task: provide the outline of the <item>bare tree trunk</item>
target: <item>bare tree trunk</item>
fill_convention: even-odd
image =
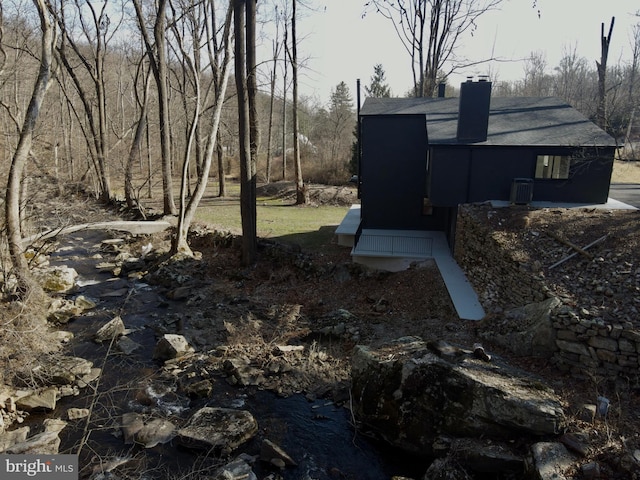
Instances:
[[[148,102],[148,94],[150,79],[150,73],[147,73],[144,83],[144,88],[142,100],[139,104],[140,108],[140,113],[134,136],[129,153],[128,159],[125,172],[125,200],[128,207],[133,209],[138,208],[142,214],[141,206],[134,191],[132,179],[133,173],[133,166],[137,158],[139,158],[142,144],[147,126]],[[137,81],[135,87],[137,87]]]
[[[207,147],[204,155],[201,174],[197,178],[196,186],[188,204],[179,218],[178,229],[175,245],[175,252],[180,252],[191,254],[191,250],[188,246],[187,239],[188,231],[198,206],[205,192],[212,163],[214,152],[218,143],[220,120],[227,88],[231,55],[231,28],[232,10],[230,2],[224,29],[223,45],[224,57],[218,75],[220,76],[215,94],[214,109],[211,129],[207,139]]]
[[[273,136],[272,136],[274,120],[275,95],[275,91],[277,76],[277,63],[280,49],[279,36],[279,25],[278,10],[276,5],[275,15],[276,17],[276,27],[275,38],[272,43],[273,47],[273,68],[271,72],[270,85],[270,97],[269,118],[267,139],[266,166],[266,181],[268,184],[271,180],[271,174],[273,150]]]
[[[58,58],[67,72],[81,101],[88,125],[85,135],[99,184],[98,195],[104,202],[111,201],[111,190],[107,164],[108,149],[107,118],[107,105],[105,89],[105,59],[110,21],[106,11],[108,2],[104,2],[100,11],[96,11],[92,3],[85,4],[91,14],[83,13],[83,7],[78,0],[69,3],[62,2],[57,6],[51,3],[47,3],[50,13],[55,16],[63,38],[56,47]],[[79,17],[81,28],[77,31],[77,25],[68,25],[67,9],[75,7],[72,18]],[[79,69],[85,71],[92,84],[91,88],[86,87]],[[84,36],[84,42],[81,46],[77,38],[78,32]],[[93,27],[94,31],[90,30],[89,25]],[[90,17],[90,21],[84,17]]]
[[[598,103],[596,115],[596,122],[602,129],[606,129],[607,123],[606,92],[606,72],[609,47],[615,20],[615,17],[612,17],[609,30],[608,36],[604,36],[604,23],[601,24],[601,55],[600,62],[596,61],[598,76]]]
[[[624,146],[625,159],[634,158],[635,158],[635,154],[631,138],[632,133],[635,120],[636,108],[634,99],[636,86],[638,65],[640,61],[640,25],[636,25],[633,29],[632,61],[629,79],[629,87],[627,97],[627,103],[631,108],[629,119],[625,133]]]
[[[257,158],[260,141],[260,135],[257,105],[257,95],[258,91],[257,82],[256,49],[256,8],[257,0],[247,0],[246,20],[246,59],[247,81],[247,98],[249,107],[250,140],[251,162],[251,174],[254,179],[254,189],[257,170]]]
[[[241,219],[243,235],[242,240],[242,264],[249,265],[255,263],[257,251],[257,229],[255,211],[255,177],[252,173],[252,166],[250,146],[250,131],[249,108],[247,96],[246,71],[245,3],[252,0],[234,0],[234,12],[235,46],[234,52],[235,62],[234,70],[237,94],[239,135],[239,148],[241,179]]]
[[[302,174],[300,154],[299,139],[298,101],[298,60],[297,56],[296,17],[296,12],[297,0],[292,0],[293,5],[291,26],[292,38],[292,57],[291,61],[292,67],[293,93],[293,145],[296,191],[296,204],[307,204],[309,200],[307,191],[305,187]]]
[[[266,161],[266,182],[270,184],[271,176],[273,149],[272,147],[273,143],[272,135],[274,119],[275,93],[275,84],[276,80],[275,65],[274,69],[271,73],[270,92],[270,98],[269,117],[267,138]]]
[[[159,115],[162,168],[163,194],[163,210],[165,214],[175,215],[177,212],[173,196],[172,173],[172,163],[169,118],[169,94],[167,82],[168,80],[168,75],[165,26],[166,22],[166,13],[165,9],[167,0],[160,0],[158,8],[156,23],[154,27],[154,33],[156,52],[157,57],[156,80],[159,98]]]
[[[218,176],[219,185],[218,196],[221,197],[225,197],[227,194],[226,187],[226,183],[224,163],[224,150],[221,142],[222,138],[218,129],[216,141],[216,150],[217,156]]]
[[[183,97],[183,102],[185,113],[185,117],[188,113],[187,94],[187,75],[191,73],[194,90],[194,97],[195,105],[190,124],[189,123],[183,161],[181,180],[179,209],[178,218],[178,226],[175,238],[173,244],[172,253],[184,253],[192,256],[192,252],[187,241],[190,224],[190,219],[186,219],[187,202],[186,198],[189,187],[189,170],[191,154],[195,141],[197,128],[199,123],[201,104],[201,90],[200,73],[183,44],[181,32],[179,32],[176,24],[173,24],[174,35],[178,44],[180,53],[182,54],[182,66],[184,90]],[[200,44],[197,39],[193,38],[194,44]],[[177,17],[174,11],[174,17]]]
[[[34,86],[30,102],[26,112],[17,147],[12,160],[8,179],[5,206],[6,224],[9,250],[12,263],[17,280],[19,294],[25,298],[31,295],[44,296],[42,289],[32,278],[22,247],[22,236],[20,224],[20,205],[19,201],[21,177],[27,162],[32,143],[33,135],[40,109],[50,83],[53,58],[53,48],[55,41],[54,29],[44,0],[34,0],[40,19],[42,33],[41,42],[41,54],[39,70]]]
[[[282,180],[286,180],[286,175],[287,163],[286,156],[287,144],[286,140],[287,128],[287,116],[286,112],[287,104],[287,65],[288,67],[287,56],[285,53],[284,58],[283,89],[282,114]],[[287,48],[288,27],[285,13],[284,38],[284,44],[286,50]]]
[[[167,82],[168,76],[166,45],[166,10],[167,0],[159,0],[154,28],[155,45],[152,45],[151,39],[145,25],[145,16],[142,10],[141,0],[133,0],[139,27],[144,40],[147,53],[157,86],[159,101],[160,145],[161,149],[163,194],[163,210],[165,214],[175,215],[177,211],[173,197],[172,172],[172,159],[169,118],[169,94]]]

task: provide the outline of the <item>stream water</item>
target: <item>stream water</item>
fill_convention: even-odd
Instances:
[[[424,472],[424,464],[354,433],[348,409],[323,401],[309,402],[302,394],[283,398],[269,392],[231,386],[221,379],[215,379],[213,394],[200,406],[177,394],[175,385],[160,374],[160,365],[152,360],[152,352],[157,339],[155,328],[167,315],[180,313],[180,304],[164,298],[152,287],[140,282],[115,277],[97,270],[94,255],[98,253],[101,241],[109,236],[103,232],[87,231],[63,238],[62,247],[51,257],[51,262],[73,267],[79,274],[77,295],[81,294],[99,301],[97,308],[70,322],[65,328],[76,335],[69,345],[68,354],[88,359],[104,370],[98,384],[85,389],[76,397],[66,397],[59,402],[58,411],[48,416],[66,418],[65,410],[71,407],[89,408],[92,412],[89,418],[69,422],[69,426],[62,431],[60,453],[80,453],[81,478],[194,479],[210,476],[222,462],[220,458],[183,449],[171,443],[158,445],[149,449],[124,444],[120,434],[119,422],[123,413],[134,411],[155,416],[163,416],[180,425],[197,407],[205,405],[246,409],[253,414],[259,425],[258,436],[233,453],[259,454],[260,440],[267,435],[299,463],[297,467],[288,467],[279,473],[284,480],[334,479],[383,480],[395,475],[419,478]],[[92,336],[98,328],[116,315],[120,315],[129,331],[128,337],[143,347],[127,356],[94,342]],[[273,470],[257,461],[253,469],[260,480]],[[96,476],[94,472],[105,471],[120,463],[116,470]]]

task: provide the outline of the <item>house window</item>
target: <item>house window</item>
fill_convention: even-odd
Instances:
[[[571,158],[568,156],[552,155],[538,155],[537,157],[535,177],[537,179],[568,179],[571,162]]]

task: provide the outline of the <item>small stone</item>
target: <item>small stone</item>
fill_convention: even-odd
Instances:
[[[111,340],[124,334],[125,332],[125,326],[123,321],[120,316],[116,316],[106,324],[101,327],[96,333],[93,340],[97,343],[102,343],[106,341],[111,341]]]
[[[67,412],[67,416],[69,420],[75,420],[88,417],[90,413],[89,409],[83,408],[70,408]]]
[[[282,459],[278,458],[272,458],[270,461],[270,463],[278,468],[283,469],[284,469],[286,465],[285,463]]]

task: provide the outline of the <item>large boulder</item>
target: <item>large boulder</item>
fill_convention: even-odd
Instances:
[[[352,366],[352,396],[354,400],[354,414],[358,422],[392,444],[413,453],[433,455],[433,441],[440,436],[476,438],[480,437],[507,438],[555,434],[560,432],[564,423],[564,414],[558,397],[541,382],[523,372],[485,355],[478,358],[472,352],[438,342],[425,342],[417,337],[404,337],[374,350],[365,346],[356,346]]]
[[[250,412],[244,410],[210,407],[203,407],[190,418],[186,426],[177,431],[177,441],[184,446],[191,448],[209,450],[216,450],[226,452],[230,452],[254,437],[258,430],[257,422]]]

